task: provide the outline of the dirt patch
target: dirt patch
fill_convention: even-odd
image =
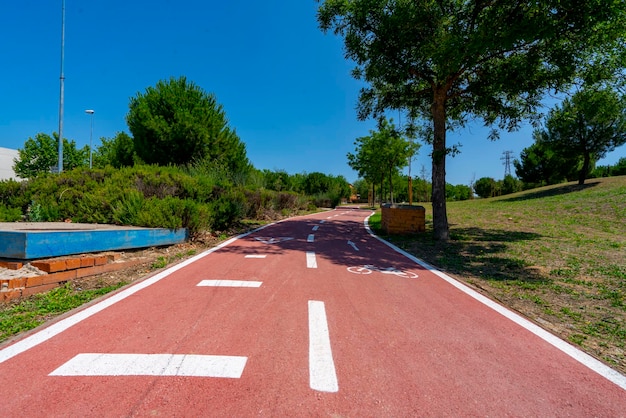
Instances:
[[[143,249],[122,251],[115,252],[117,255],[117,261],[131,260],[141,258],[147,261],[127,268],[101,274],[81,278],[74,280],[76,288],[82,290],[91,290],[118,284],[122,282],[127,283],[132,283],[164,268],[169,267],[204,251],[216,245],[221,241],[220,237],[210,234],[206,234],[198,238],[193,241],[170,246],[158,247],[152,247]]]

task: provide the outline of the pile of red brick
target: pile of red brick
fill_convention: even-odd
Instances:
[[[30,295],[50,290],[67,282],[75,279],[109,272],[145,263],[147,259],[141,258],[122,261],[120,253],[107,253],[105,254],[92,254],[32,261],[30,265],[41,271],[40,275],[25,274],[22,278],[18,271],[24,267],[24,263],[12,261],[0,261],[0,267],[17,271],[9,277],[0,277],[0,302],[12,300],[30,296]]]

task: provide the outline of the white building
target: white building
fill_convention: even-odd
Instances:
[[[11,149],[5,148],[0,147],[0,181],[3,180],[11,179],[19,180],[14,171],[13,172],[14,159],[19,158],[18,150]]]

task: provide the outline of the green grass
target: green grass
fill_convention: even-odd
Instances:
[[[0,341],[4,341],[10,337],[24,331],[30,330],[42,324],[51,318],[80,306],[100,296],[110,292],[125,285],[125,282],[120,282],[112,286],[105,286],[97,289],[89,290],[83,290],[77,289],[70,283],[69,283],[45,293],[35,295],[20,302],[9,305],[0,310]]]
[[[196,250],[189,250],[183,253],[178,253],[166,257],[162,256],[157,257],[157,260],[150,266],[154,269],[160,269],[165,267],[171,263],[182,259],[190,257],[196,254]]]
[[[550,186],[496,198],[447,203],[451,241],[444,243],[432,240],[432,207],[422,203],[427,209],[427,233],[418,235],[385,237],[400,247],[488,294],[493,298],[536,321],[621,371],[626,372],[626,248],[626,176],[589,180],[582,187],[572,183]],[[369,219],[373,229],[380,228],[379,215]]]

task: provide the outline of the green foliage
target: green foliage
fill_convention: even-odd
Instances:
[[[522,151],[519,160],[515,159],[513,162],[516,174],[525,185],[525,188],[530,188],[560,183],[566,181],[574,179],[581,164],[579,156],[567,157],[558,154],[542,137],[546,135],[546,132],[535,131],[533,135],[535,140],[533,144]]]
[[[626,97],[620,97],[613,89],[607,88],[588,87],[575,93],[571,99],[565,99],[561,105],[552,109],[546,119],[545,127],[540,136],[542,143],[556,154],[566,159],[579,159],[583,161],[578,174],[579,184],[583,184],[592,169],[595,162],[617,147],[626,143]]]
[[[472,188],[468,186],[464,185],[456,185],[446,184],[446,196],[448,201],[453,201],[470,200],[472,192]]]
[[[626,31],[626,8],[623,1],[518,1],[484,2],[449,0],[422,2],[406,0],[324,0],[318,10],[318,21],[321,29],[344,37],[345,57],[355,63],[354,77],[368,84],[361,90],[358,106],[359,119],[382,116],[387,110],[406,109],[411,119],[420,118],[431,125],[433,172],[433,220],[435,237],[441,241],[449,238],[445,199],[445,157],[452,149],[446,145],[446,131],[450,126],[461,125],[473,118],[482,118],[487,124],[510,130],[516,128],[523,119],[533,116],[545,91],[567,91],[572,81],[580,77],[595,80],[613,75],[622,68],[624,53],[623,35]]]
[[[9,221],[25,219],[40,222],[70,220],[74,222],[97,223],[169,228],[186,228],[191,236],[206,230],[226,230],[246,218],[257,219],[277,219],[309,208],[313,199],[294,192],[278,192],[260,189],[256,191],[237,186],[221,175],[225,172],[219,166],[199,164],[187,167],[167,167],[138,165],[116,169],[109,165],[103,169],[97,168],[92,169],[82,168],[62,172],[58,175],[40,175],[27,182],[20,183],[13,181],[0,182],[0,218]],[[326,176],[330,189],[339,196],[343,183],[348,184],[343,177]]]
[[[18,208],[13,207],[8,207],[0,202],[0,222],[16,222],[22,220],[22,211]]]
[[[503,195],[515,193],[520,191],[523,189],[523,185],[521,181],[509,174],[507,174],[502,181],[501,190]]]
[[[234,130],[230,128],[224,111],[212,94],[208,94],[192,82],[187,82],[186,77],[172,78],[168,81],[159,81],[155,87],[148,87],[144,93],[138,93],[130,102],[130,109],[126,117],[127,122],[134,139],[134,149],[138,157],[145,163],[164,165],[172,164],[183,165],[205,159],[223,164],[232,173],[246,172],[251,168],[246,154],[245,145],[241,142]]]
[[[394,127],[393,120],[381,119],[377,131],[371,131],[369,136],[362,137],[355,139],[356,153],[347,153],[348,165],[365,179],[373,184],[380,182],[382,191],[384,178],[386,178],[389,186],[390,202],[394,202],[393,189],[393,178],[398,174],[399,170],[407,166],[409,157],[415,155],[420,146],[408,139]]]
[[[506,175],[503,180],[496,181],[495,179],[488,177],[484,177],[477,180],[474,184],[474,190],[479,197],[484,198],[505,195],[517,192],[523,190],[523,185],[521,181],[510,175]]]
[[[92,290],[77,292],[70,283],[47,292],[35,295],[16,304],[5,306],[0,309],[0,341],[4,341],[9,337],[18,333],[32,329],[42,324],[51,317],[64,313],[100,296],[110,292],[126,284],[122,281],[115,285],[103,287]]]
[[[477,180],[474,184],[474,188],[475,192],[478,196],[482,198],[486,198],[491,197],[496,195],[497,185],[496,181],[492,178],[488,177],[484,177]]]
[[[46,173],[56,170],[58,163],[58,134],[53,133],[53,137],[43,133],[37,133],[34,138],[28,138],[25,142],[23,149],[18,149],[19,157],[15,161],[13,169],[18,176],[25,179],[33,178],[39,174]],[[69,141],[63,138],[63,170],[70,170],[77,167],[88,166],[89,158],[89,147],[85,146],[80,150],[76,148],[76,144],[74,140]]]
[[[119,132],[111,139],[101,138],[101,145],[94,150],[93,157],[93,167],[104,168],[107,164],[117,168],[132,166],[136,159],[133,140],[129,135],[124,132]]]

